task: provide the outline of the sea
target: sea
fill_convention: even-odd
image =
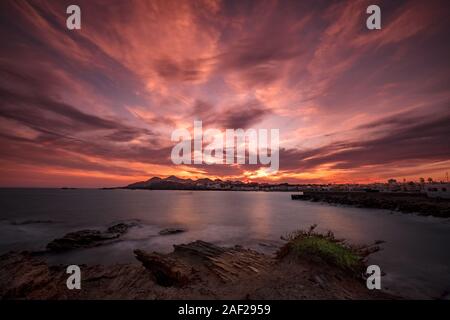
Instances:
[[[0,189],[0,253],[26,250],[37,251],[44,250],[47,243],[70,232],[85,229],[103,229],[120,222],[137,222],[137,226],[130,229],[118,242],[93,248],[76,250],[67,253],[46,255],[46,259],[53,264],[97,264],[138,263],[133,256],[134,249],[163,252],[172,252],[173,245],[199,240],[208,241],[221,246],[240,245],[272,255],[284,242],[281,237],[300,229],[307,229],[316,223],[318,231],[332,231],[337,237],[346,239],[350,243],[358,245],[368,244],[380,240],[385,241],[381,246],[382,250],[370,256],[369,263],[378,265],[384,274],[381,281],[383,290],[410,298],[437,299],[450,290],[450,219],[420,216],[415,214],[406,214],[377,209],[368,209],[291,200],[291,192],[134,190],[118,189],[111,190],[89,189]],[[186,232],[170,235],[159,235],[159,231],[165,228],[184,228]]]

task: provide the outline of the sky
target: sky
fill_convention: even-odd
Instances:
[[[430,177],[440,181],[450,169],[450,26],[448,1],[237,1],[225,0],[181,1],[115,1],[47,1],[1,0],[0,6],[0,187],[102,187],[119,186],[157,176],[175,175],[186,178],[214,178],[266,182],[313,183],[359,183],[385,181],[390,178],[413,180]],[[170,156],[174,143],[170,133],[179,128],[192,129],[194,120],[202,120],[204,128],[228,129],[251,128],[280,129],[280,167],[278,173],[267,175],[260,165],[173,165]],[[382,30],[366,29],[367,6],[377,3],[381,9]],[[81,30],[67,30],[66,7],[76,3],[81,9]]]

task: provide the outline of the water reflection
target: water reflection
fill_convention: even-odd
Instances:
[[[399,214],[391,214],[387,211],[341,207],[290,200],[290,193],[189,191],[101,190],[15,190],[1,189],[0,194],[0,237],[0,253],[11,250],[40,250],[53,238],[63,236],[66,232],[88,228],[102,228],[118,220],[139,219],[143,226],[130,231],[123,242],[111,246],[82,251],[74,255],[63,258],[102,263],[111,262],[135,262],[132,252],[134,248],[170,251],[173,244],[201,239],[223,245],[242,244],[260,250],[268,250],[260,246],[261,241],[278,241],[280,236],[300,228],[307,228],[313,224],[318,224],[320,230],[332,230],[338,237],[347,239],[354,243],[370,243],[376,240],[386,240],[382,251],[372,257],[371,262],[379,264],[387,275],[383,281],[387,287],[409,292],[413,295],[437,296],[445,290],[450,290],[450,250],[445,248],[450,241],[450,224],[447,220]],[[187,232],[171,236],[159,236],[158,231],[162,228],[180,225],[187,228]],[[53,220],[55,223],[41,224],[13,225],[13,220]]]

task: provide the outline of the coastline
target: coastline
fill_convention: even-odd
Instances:
[[[405,213],[415,213],[422,216],[430,216],[442,218],[450,218],[450,199],[444,199],[429,198],[423,195],[418,194],[398,193],[366,192],[314,192],[308,191],[301,194],[292,194],[290,199],[296,200],[346,205],[354,207],[365,208],[382,209]]]
[[[126,192],[119,190],[111,192],[93,191],[89,193],[72,190],[55,192],[30,192],[25,199],[43,194],[39,199],[54,199],[55,196],[62,197],[61,206],[45,215],[14,215],[15,219],[6,219],[3,224],[5,228],[4,240],[20,231],[25,235],[45,233],[47,237],[34,237],[36,245],[29,245],[24,238],[23,244],[8,248],[4,246],[3,254],[11,250],[21,250],[42,251],[50,241],[66,238],[65,234],[84,229],[94,229],[100,231],[86,234],[106,243],[101,247],[93,244],[66,254],[45,255],[51,268],[61,264],[84,264],[90,267],[100,264],[107,265],[137,263],[132,250],[136,248],[167,253],[171,251],[172,244],[188,243],[194,240],[200,239],[223,246],[233,246],[237,244],[271,255],[283,242],[278,237],[298,228],[304,228],[314,223],[318,223],[321,231],[334,230],[339,237],[347,238],[351,243],[359,244],[370,243],[379,239],[386,240],[383,250],[370,258],[371,263],[379,264],[388,275],[382,279],[383,286],[398,294],[422,299],[439,298],[448,289],[442,283],[448,283],[448,277],[437,268],[429,269],[426,264],[432,262],[437,264],[448,261],[448,253],[432,251],[429,255],[428,248],[434,244],[442,243],[447,239],[448,225],[445,219],[427,218],[415,215],[391,214],[386,210],[369,210],[307,202],[301,203],[290,200],[289,194],[275,192],[260,194],[241,192],[237,198],[234,193],[210,193],[210,197],[206,197],[205,193],[185,192]],[[278,239],[277,243],[268,248],[259,242],[266,237],[259,237],[255,223],[260,220],[252,220],[242,228],[238,226],[229,227],[215,226],[225,214],[232,214],[234,203],[238,213],[227,217],[235,219],[242,217],[258,217],[260,212],[255,207],[256,200],[269,204],[268,209],[274,214],[264,217],[277,223],[270,226],[273,236],[266,239]],[[74,221],[69,213],[74,211],[83,213],[93,206],[88,202],[80,199],[94,199],[98,205],[95,210],[96,216],[84,223],[77,223],[83,218],[90,217],[83,214]],[[217,217],[206,221],[202,220],[203,226],[198,225],[196,219],[189,223],[180,224],[164,217],[199,217],[208,212],[208,217]],[[397,253],[401,253],[405,258],[419,266],[418,272],[403,272],[402,266],[397,264]],[[129,223],[138,222],[139,226],[133,227],[121,238],[116,238],[122,231],[116,224],[122,222]],[[169,236],[159,234],[165,227],[185,228],[187,232]],[[157,203],[186,204],[186,202],[201,205],[202,211],[198,208],[191,212],[189,206],[178,206],[160,207]],[[138,214],[143,208],[160,212],[163,220],[153,219],[156,214]],[[228,208],[215,208],[214,204],[227,199],[232,199]],[[422,288],[425,292],[409,295],[408,289]],[[400,237],[388,230],[397,230],[407,242],[398,241]],[[429,279],[421,280],[419,272],[429,275]],[[400,277],[403,285],[397,286],[398,280],[392,281],[393,277]],[[104,211],[105,203],[115,204]],[[144,204],[134,208],[133,203]],[[52,215],[53,212],[61,212],[65,214]],[[338,224],[329,219],[336,217]],[[365,231],[361,237],[359,230]],[[76,206],[80,202],[84,206]]]

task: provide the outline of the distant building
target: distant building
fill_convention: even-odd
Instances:
[[[389,179],[388,182],[388,191],[393,192],[400,191],[401,189],[401,185],[394,179]]]
[[[403,190],[407,192],[415,192],[419,193],[421,190],[421,185],[410,181],[410,182],[403,184]]]
[[[425,185],[425,192],[429,198],[441,198],[450,199],[450,183],[430,183]]]

